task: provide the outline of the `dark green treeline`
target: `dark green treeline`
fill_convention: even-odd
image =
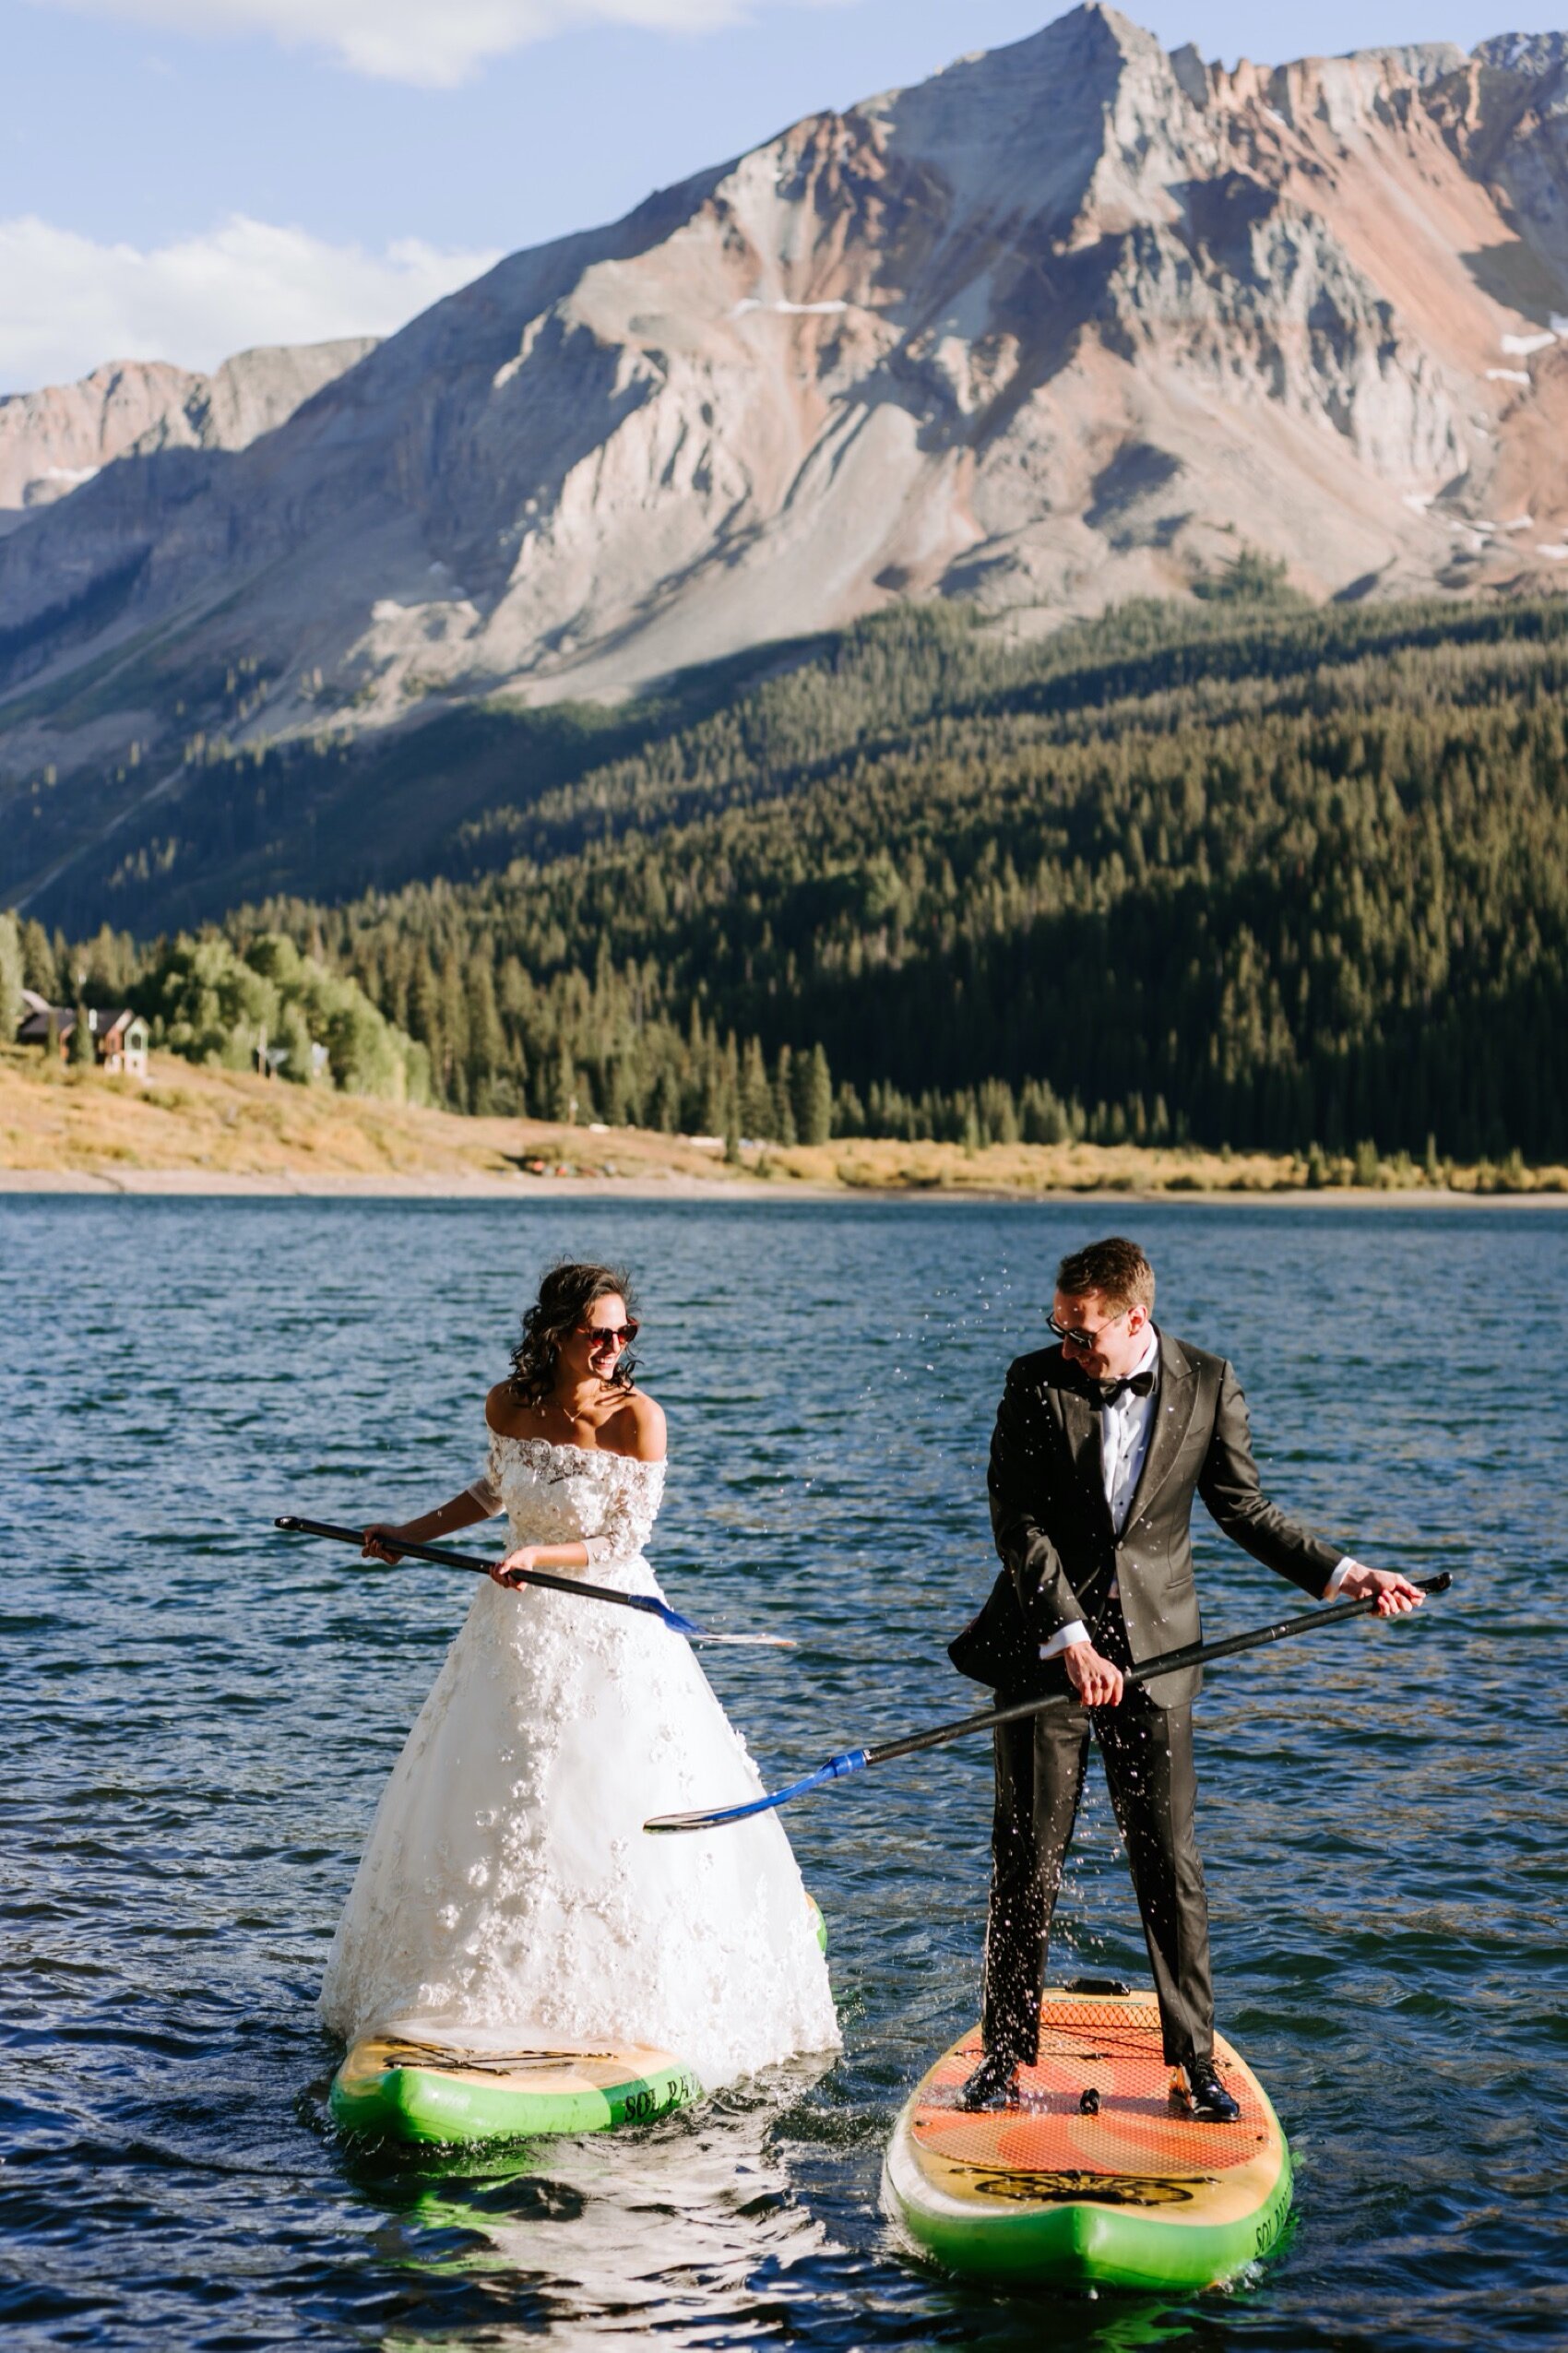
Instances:
[[[230,920],[236,939],[279,929],[356,980],[393,1022],[429,1048],[436,1088],[453,1104],[770,1135],[838,1132],[1194,1140],[1282,1148],[1375,1142],[1381,1150],[1557,1159],[1568,1153],[1568,611],[1562,603],[1312,610],[1270,598],[1239,606],[1126,608],[1035,648],[1010,649],[953,611],[906,611],[863,625],[716,716],[475,827],[462,848],[479,872],[330,909],[282,901]]]

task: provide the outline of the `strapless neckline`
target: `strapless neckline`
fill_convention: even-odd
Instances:
[[[647,1461],[610,1449],[586,1448],[568,1442],[553,1441],[540,1435],[501,1432],[487,1425],[488,1435],[494,1442],[524,1448],[536,1448],[552,1455],[570,1456],[582,1461],[616,1463],[630,1468],[647,1471],[663,1468],[663,1463]]]

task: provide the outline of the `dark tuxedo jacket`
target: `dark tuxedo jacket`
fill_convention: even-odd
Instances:
[[[1018,1359],[1009,1370],[992,1446],[989,1478],[992,1520],[1003,1570],[981,1611],[949,1647],[959,1670],[1013,1696],[1036,1696],[1066,1684],[1061,1661],[1040,1662],[1039,1647],[1076,1619],[1095,1633],[1115,1610],[1114,1582],[1134,1663],[1202,1638],[1189,1530],[1194,1491],[1224,1533],[1273,1570],[1318,1598],[1343,1552],[1289,1522],[1261,1491],[1244,1397],[1230,1363],[1160,1333],[1156,1418],[1142,1473],[1120,1539],[1114,1532],[1103,1486],[1099,1407],[1058,1345]],[[1201,1670],[1192,1670],[1146,1686],[1149,1698],[1167,1708],[1189,1702],[1200,1688]]]

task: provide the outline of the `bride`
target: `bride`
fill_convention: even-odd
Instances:
[[[367,1527],[365,1555],[397,1562],[398,1541],[430,1542],[505,1510],[514,1547],[477,1595],[387,1783],[329,1955],[320,2005],[326,2023],[350,2041],[417,2017],[422,2033],[515,2022],[539,2041],[651,2043],[684,2062],[709,2091],[796,2052],[837,2048],[839,2033],[812,1914],[786,1836],[775,1816],[683,1839],[648,1837],[640,1826],[650,1814],[740,1800],[759,1792],[758,1777],[685,1641],[646,1613],[507,1583],[511,1570],[578,1571],[625,1591],[659,1592],[643,1552],[664,1490],[666,1436],[663,1411],[634,1385],[627,1279],[608,1267],[567,1263],[546,1274],[506,1379],[486,1398],[489,1452],[483,1474],[460,1495],[408,1523]]]

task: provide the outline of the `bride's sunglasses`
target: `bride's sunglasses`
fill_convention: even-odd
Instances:
[[[636,1337],[639,1329],[638,1320],[630,1319],[621,1325],[596,1326],[587,1325],[578,1327],[595,1348],[612,1342],[623,1349],[629,1347]]]

